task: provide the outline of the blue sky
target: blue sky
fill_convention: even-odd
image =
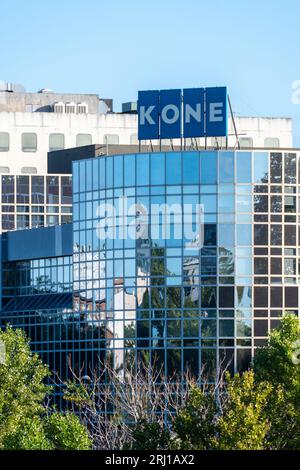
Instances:
[[[291,104],[292,82],[300,79],[300,0],[106,0],[11,0],[1,2],[0,51],[0,79],[24,84],[28,91],[34,91],[45,86],[61,92],[81,92],[98,93],[103,97],[113,97],[117,111],[123,101],[136,100],[138,89],[156,89],[222,85],[228,86],[235,112],[242,115],[279,116],[290,116],[295,118],[295,143],[300,146],[300,105]]]

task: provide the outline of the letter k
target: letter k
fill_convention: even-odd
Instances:
[[[140,109],[140,125],[145,125],[145,124],[147,120],[150,125],[154,125],[155,123],[152,117],[151,118],[151,114],[155,107],[156,106],[152,105],[147,108],[145,106],[141,106]]]

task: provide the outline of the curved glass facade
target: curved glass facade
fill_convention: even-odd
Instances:
[[[270,328],[276,327],[285,310],[298,314],[298,279],[300,275],[298,265],[298,155],[294,153],[276,152],[189,151],[179,152],[115,155],[77,162],[73,164],[73,216],[74,224],[73,285],[75,308],[79,310],[89,332],[89,348],[101,351],[101,357],[109,357],[117,369],[122,370],[124,364],[139,360],[160,364],[169,378],[188,370],[197,376],[202,370],[212,376],[219,364],[228,364],[232,370],[242,370],[247,367],[256,347],[263,344]],[[199,204],[203,209],[200,245],[186,235],[186,212],[194,220]],[[167,231],[163,217],[151,218],[156,205],[167,208],[182,207],[181,219],[171,216]],[[125,219],[120,204],[124,204],[124,196],[129,210]],[[130,230],[142,232],[139,237],[130,236]],[[148,215],[146,224],[144,216],[146,211]]]

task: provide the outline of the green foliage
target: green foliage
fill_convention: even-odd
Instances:
[[[5,346],[5,361],[0,366],[0,449],[15,450],[85,449],[90,448],[90,442],[85,428],[76,416],[69,414],[65,415],[54,413],[47,416],[44,404],[46,396],[52,389],[43,382],[50,375],[48,366],[44,365],[38,355],[31,352],[29,342],[23,330],[14,330],[8,326],[5,332],[0,331],[0,340]]]
[[[53,448],[50,440],[46,436],[44,431],[42,419],[38,416],[32,416],[34,417],[24,419],[10,432],[5,434],[2,441],[2,449],[9,450],[52,450]]]
[[[293,363],[292,359],[295,352],[295,342],[300,340],[300,327],[298,318],[292,315],[286,315],[282,320],[278,330],[273,330],[270,335],[267,346],[256,351],[254,363],[254,370],[258,381],[268,381],[276,386],[281,384],[287,394],[292,394],[294,398],[300,397],[300,366]]]
[[[255,383],[255,377],[253,371],[248,371],[240,375],[235,375],[232,379],[227,373],[227,401],[225,405],[225,410],[218,422],[218,438],[215,446],[222,450],[261,450],[265,448],[267,435],[270,425],[266,411],[268,406],[268,402],[273,392],[273,388],[271,384],[262,382],[258,384]]]
[[[136,423],[133,427],[132,432],[132,436],[133,442],[129,446],[128,444],[124,446],[124,451],[129,449],[134,450],[166,450],[170,449],[170,442],[171,436],[170,431],[166,428],[163,430],[158,422],[148,422],[144,419]]]
[[[269,401],[268,408],[268,414],[271,424],[268,440],[268,448],[279,449],[300,449],[300,364],[294,363],[293,359],[297,358],[297,348],[299,351],[299,346],[296,342],[300,340],[300,328],[298,318],[293,315],[286,315],[281,322],[279,329],[271,332],[267,346],[256,351],[256,353],[253,366],[257,382],[267,381],[274,386],[274,393]]]
[[[5,345],[5,363],[0,365],[0,448],[2,447],[2,443],[10,434],[14,434],[19,427],[44,411],[42,404],[48,391],[47,386],[42,382],[49,374],[48,367],[42,364],[38,356],[30,351],[29,343],[23,331],[9,328],[4,332],[0,332],[0,339]]]
[[[56,412],[49,415],[43,420],[44,430],[46,436],[56,450],[89,450],[91,447],[91,443],[87,431],[80,422],[78,417],[70,413],[64,415]]]
[[[280,328],[271,332],[267,346],[257,350],[252,370],[230,377],[229,373],[226,374],[223,389],[218,391],[218,402],[215,398],[213,390],[203,390],[195,385],[191,387],[188,400],[174,418],[172,425],[172,433],[167,435],[164,443],[162,437],[162,432],[158,424],[142,422],[134,428],[135,449],[161,449],[160,445],[167,445],[169,449],[173,448],[189,450],[207,450],[211,449],[230,450],[277,450],[286,449],[295,450],[300,448],[300,367],[293,359],[298,358],[296,348],[300,349],[300,328],[298,318],[289,314],[283,318]]]
[[[184,407],[178,413],[174,420],[173,427],[175,433],[177,437],[176,441],[181,449],[197,450],[212,449],[216,430],[216,424],[217,406],[214,397],[211,393],[205,394],[198,386],[193,386],[190,391],[190,395]]]

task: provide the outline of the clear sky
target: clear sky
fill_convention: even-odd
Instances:
[[[295,117],[295,143],[300,146],[300,104],[296,105],[291,102],[293,80],[300,80],[300,0],[87,0],[1,0],[0,11],[0,80],[22,83],[29,92],[45,87],[61,92],[81,92],[98,93],[103,97],[114,97],[115,109],[119,111],[121,102],[136,100],[138,89],[156,89],[224,85],[228,86],[235,112],[244,115],[277,116]]]

